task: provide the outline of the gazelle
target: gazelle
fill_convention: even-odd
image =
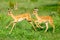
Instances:
[[[55,31],[55,27],[53,23],[53,20],[51,16],[39,16],[37,11],[39,10],[36,8],[33,10],[33,14],[36,16],[37,20],[34,22],[38,22],[38,25],[42,23],[45,23],[46,24],[46,28],[45,32],[47,32],[48,28],[48,22],[53,28],[53,33]]]
[[[16,23],[21,21],[25,19],[31,23],[34,29],[35,30],[37,29],[34,28],[34,24],[33,26],[32,21],[30,14],[31,13],[27,13],[21,14],[16,16],[12,14],[12,12],[9,8],[8,11],[8,15],[10,15],[13,19],[13,21],[9,23],[10,24],[6,27],[7,29],[10,25],[11,24],[13,23],[12,29],[10,30],[9,35],[11,33]]]

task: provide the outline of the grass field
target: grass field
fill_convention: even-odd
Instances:
[[[56,5],[58,1],[59,0],[52,0],[54,1],[50,0],[49,1],[47,0],[11,0],[13,3],[18,2],[18,10],[17,11],[13,11],[14,16],[15,15],[19,15],[17,14],[23,13],[27,11],[32,12],[33,8],[36,7],[39,9],[38,13],[41,17],[43,14],[43,16],[47,15],[45,16],[49,15],[52,16],[52,17],[54,21],[55,27],[55,31],[56,32],[52,33],[52,29],[49,24],[49,27],[48,32],[44,33],[45,28],[42,30],[38,28],[37,31],[33,31],[35,30],[33,29],[31,24],[25,20],[22,21],[17,23],[14,28],[11,34],[9,34],[10,28],[11,30],[12,25],[11,24],[7,30],[6,27],[9,23],[9,22],[13,20],[10,16],[7,15],[8,11],[7,9],[9,8],[9,1],[7,0],[0,0],[0,40],[60,40],[60,17],[57,15],[59,15],[57,11],[57,7],[58,7],[60,6]],[[54,16],[53,13],[52,12],[54,12]],[[31,14],[32,14],[32,13],[31,12]],[[45,26],[44,25],[44,27],[45,27]]]

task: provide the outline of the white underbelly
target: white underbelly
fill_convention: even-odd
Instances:
[[[21,18],[17,21],[21,21],[25,19],[24,18]]]

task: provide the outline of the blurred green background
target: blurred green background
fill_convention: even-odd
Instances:
[[[0,40],[60,40],[60,0],[0,0]],[[12,8],[14,16],[15,15],[21,14],[26,12],[28,12],[26,11],[32,12],[32,10],[36,7],[39,9],[38,14],[41,16],[45,16],[49,15],[53,18],[55,26],[56,30],[55,28],[55,33],[52,33],[52,29],[49,24],[49,28],[47,33],[44,33],[45,28],[42,30],[38,28],[37,31],[33,31],[35,30],[33,29],[31,24],[25,20],[22,21],[17,23],[14,28],[11,34],[9,34],[10,28],[11,30],[12,25],[11,24],[7,30],[6,27],[9,23],[10,22],[13,20],[10,16],[7,15],[8,11],[8,8]],[[14,5],[17,3],[19,5],[17,7],[19,8],[16,10],[14,10]],[[31,12],[31,14],[32,14],[32,13]],[[44,25],[44,27],[45,27],[45,26]]]

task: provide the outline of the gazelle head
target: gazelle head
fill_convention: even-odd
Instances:
[[[11,15],[12,13],[12,12],[9,8],[8,10],[8,15]]]
[[[37,8],[34,8],[33,13],[35,16],[37,14],[38,10]]]

